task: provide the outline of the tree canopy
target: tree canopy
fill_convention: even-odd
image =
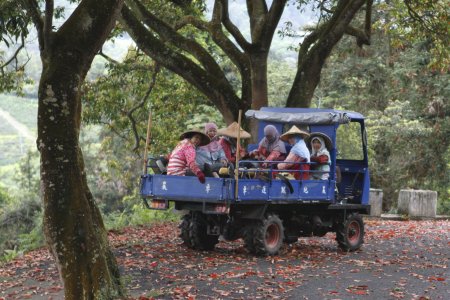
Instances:
[[[267,61],[273,37],[284,9],[290,1],[273,1],[269,7],[265,0],[247,1],[247,11],[250,22],[250,40],[246,39],[242,32],[231,20],[229,14],[229,0],[214,0],[211,19],[207,21],[202,13],[204,7],[201,2],[193,1],[181,6],[175,7],[171,1],[148,2],[135,0],[125,1],[122,11],[121,23],[135,41],[139,48],[161,65],[180,75],[205,95],[223,115],[226,122],[230,123],[237,119],[238,110],[257,109],[268,104],[267,69]],[[359,45],[370,43],[371,14],[372,0],[353,0],[351,1],[333,1],[325,3],[321,1],[291,1],[299,10],[299,14],[307,5],[318,12],[320,20],[314,27],[308,28],[308,33],[299,47],[296,76],[293,80],[287,102],[288,106],[308,107],[319,80],[322,67],[333,48],[345,33],[356,36]],[[240,87],[235,89],[221,63],[224,55],[240,80]],[[365,22],[360,26],[351,22],[364,5],[366,13]],[[212,40],[217,47],[206,47],[199,38]],[[174,15],[168,13],[175,10]],[[199,34],[193,35],[193,30]]]

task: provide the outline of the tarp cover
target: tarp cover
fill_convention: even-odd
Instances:
[[[258,120],[270,122],[276,122],[297,124],[308,125],[315,124],[319,125],[338,124],[344,124],[350,122],[350,117],[346,113],[340,112],[317,112],[311,113],[307,112],[303,113],[289,113],[277,112],[263,111],[249,110],[244,114],[248,118],[254,118]]]

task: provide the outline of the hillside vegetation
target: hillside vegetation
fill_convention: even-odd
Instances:
[[[36,151],[35,140],[28,138],[19,132],[13,125],[0,115],[0,186],[7,187],[15,187],[14,174],[16,173],[19,161],[26,156],[28,151]],[[24,98],[12,95],[0,94],[0,110],[7,114],[19,123],[33,135],[35,135],[37,130],[37,99]]]

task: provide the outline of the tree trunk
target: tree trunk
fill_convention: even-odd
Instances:
[[[328,49],[324,49],[325,54],[315,52],[310,55],[309,59],[304,61],[299,67],[294,80],[294,83],[291,89],[288,97],[286,107],[299,107],[306,108],[310,107],[311,102],[316,88],[320,81],[321,71],[325,62],[325,61],[332,49],[332,46]]]
[[[254,54],[250,55],[251,67],[251,86],[252,90],[251,105],[251,109],[258,110],[262,107],[268,106],[268,97],[267,74],[267,62],[268,52],[260,52],[262,53]],[[257,141],[258,127],[258,122],[255,120],[250,120],[249,125],[250,132],[252,136],[252,141],[255,142]]]
[[[82,153],[78,142],[80,128],[81,106],[80,92],[82,82],[84,78],[79,61],[66,56],[61,56],[57,59],[48,61],[44,60],[43,70],[39,90],[38,129],[38,147],[41,154],[41,187],[43,192],[44,212],[44,231],[48,245],[54,257],[65,288],[65,299],[109,299],[123,295],[116,261],[110,249],[106,231],[101,216],[87,185],[86,175]]]
[[[267,59],[268,53],[261,53],[250,56],[251,66],[251,75],[252,97],[252,109],[259,110],[260,108],[268,105],[268,98],[267,75]]]
[[[119,270],[114,256],[109,246],[107,234],[98,208],[88,187],[82,152],[79,145],[79,137],[81,117],[81,87],[95,55],[103,44],[114,25],[121,7],[123,0],[83,0],[57,32],[53,32],[53,2],[46,1],[45,17],[41,18],[33,5],[28,6],[38,32],[43,68],[39,86],[38,127],[38,136],[37,145],[41,155],[41,186],[44,209],[44,232],[48,246],[55,259],[65,290],[65,299],[111,299],[123,296]]]

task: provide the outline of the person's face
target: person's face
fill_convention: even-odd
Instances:
[[[317,151],[320,150],[321,146],[321,142],[319,140],[315,139],[312,144],[314,149]]]
[[[288,138],[288,143],[291,145],[295,145],[296,142],[295,137],[292,136]]]
[[[192,144],[194,144],[196,147],[200,145],[201,139],[201,138],[200,134],[194,134],[191,138],[190,140]]]
[[[265,134],[266,139],[271,143],[275,140],[275,136],[274,136],[270,134]]]
[[[217,129],[215,128],[210,128],[207,132],[207,134],[211,139],[216,136],[217,133]]]

